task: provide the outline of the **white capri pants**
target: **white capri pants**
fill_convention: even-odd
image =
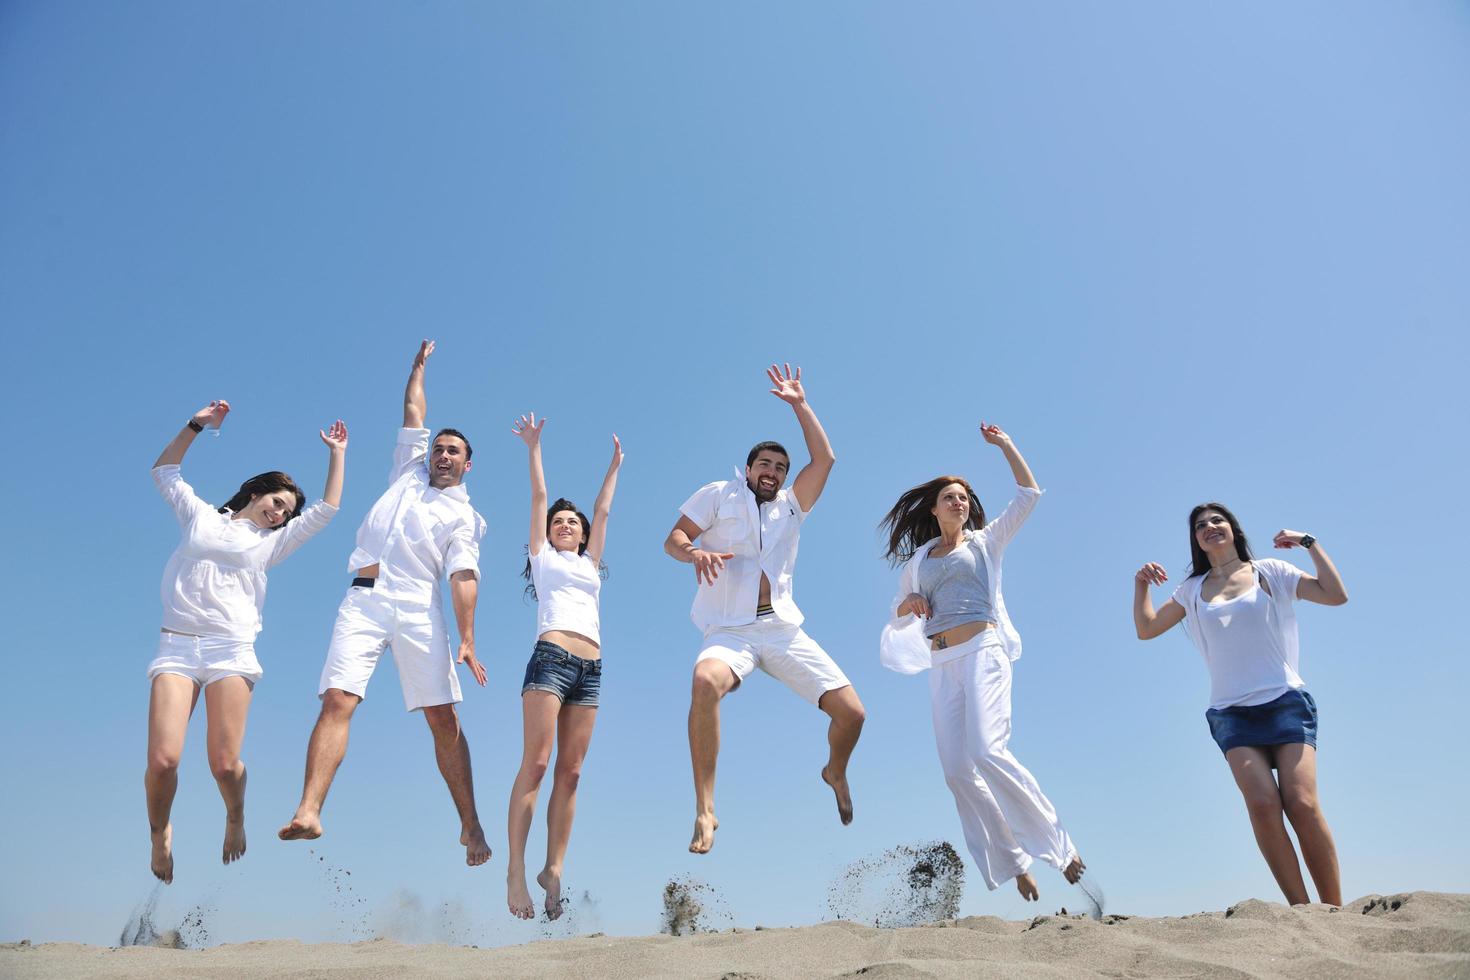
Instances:
[[[941,653],[948,659],[930,670],[932,712],[938,752],[947,784],[954,795],[966,844],[989,890],[1028,871],[1034,857],[1062,870],[1078,853],[1032,774],[1010,753],[1012,664],[994,628]]]
[[[445,623],[437,599],[428,605],[392,599],[366,587],[352,586],[341,603],[319,684],[319,698],[329,689],[339,689],[365,699],[367,685],[385,649],[391,648],[398,671],[406,709],[410,711],[462,701],[461,691],[449,646]]]

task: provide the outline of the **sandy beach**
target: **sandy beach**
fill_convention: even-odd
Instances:
[[[17,943],[0,945],[0,976],[23,978],[168,977],[252,978],[257,977],[434,977],[711,978],[804,978],[858,976],[867,978],[972,977],[1470,977],[1470,894],[1413,892],[1360,898],[1339,909],[1248,900],[1221,911],[1174,917],[1044,915],[1023,923],[974,916],[920,927],[876,928],[839,920],[801,928],[735,929],[685,936],[613,937],[598,935],[487,950],[441,945],[405,945],[389,941],[311,945],[290,941],[261,941],[196,950]]]

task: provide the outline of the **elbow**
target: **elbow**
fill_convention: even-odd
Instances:
[[[1335,606],[1341,606],[1347,604],[1349,599],[1348,594],[1344,588],[1331,604]]]

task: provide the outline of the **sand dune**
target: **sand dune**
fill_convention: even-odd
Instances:
[[[1470,977],[1470,895],[1415,892],[1361,898],[1336,911],[1320,905],[1296,908],[1251,899],[1224,910],[1175,918],[1042,916],[1025,923],[976,916],[929,926],[881,929],[842,921],[791,929],[736,929],[690,936],[610,937],[600,935],[487,950],[439,945],[408,946],[383,940],[342,945],[263,941],[198,950],[11,943],[0,946],[0,976],[24,978],[138,977],[300,978],[432,976],[436,977],[717,978],[721,980],[860,976],[868,980],[932,977],[1394,977]]]

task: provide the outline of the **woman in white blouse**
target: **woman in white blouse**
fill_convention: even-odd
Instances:
[[[1150,561],[1135,573],[1134,617],[1138,638],[1148,640],[1163,634],[1182,620],[1208,668],[1211,680],[1211,703],[1205,718],[1245,801],[1258,846],[1289,904],[1306,904],[1309,900],[1296,853],[1284,826],[1283,813],[1295,829],[1303,856],[1322,903],[1342,905],[1339,868],[1333,837],[1318,802],[1316,774],[1317,707],[1298,672],[1298,634],[1293,602],[1300,599],[1326,605],[1342,605],[1348,596],[1335,566],[1312,534],[1283,529],[1272,540],[1277,549],[1304,548],[1314,561],[1316,576],[1306,574],[1291,563],[1275,559],[1254,559],[1237,518],[1222,504],[1211,502],[1195,506],[1189,516],[1192,565],[1188,576],[1156,612],[1148,588],[1168,581],[1164,567]]]
[[[904,674],[929,670],[933,724],[944,777],[954,796],[966,844],[988,889],[1014,879],[1024,900],[1037,900],[1040,892],[1029,868],[1038,859],[1060,870],[1068,882],[1078,883],[1086,867],[1035,777],[1010,753],[1012,664],[1021,654],[1020,638],[1007,615],[1001,589],[1004,550],[1042,494],[1032,472],[1008,435],[997,426],[981,423],[983,440],[1001,450],[1017,484],[1017,494],[999,517],[987,523],[982,506],[967,481],[957,476],[940,476],[904,493],[882,521],[889,534],[888,559],[904,563],[890,623],[883,631],[880,648],[883,665]]]
[[[170,884],[173,874],[170,816],[187,725],[202,690],[206,704],[208,757],[227,811],[222,860],[230,864],[245,854],[244,803],[246,772],[240,753],[253,687],[262,673],[254,652],[254,639],[260,629],[268,571],[328,523],[340,504],[347,430],[340,419],[319,436],[330,451],[324,498],[303,509],[306,497],[287,474],[275,470],[248,479],[225,505],[217,508],[200,499],[181,476],[180,463],[196,436],[207,426],[218,429],[231,407],[221,399],[196,412],[158,457],[152,471],[156,485],[183,528],[180,543],[168,561],[162,581],[163,618],[158,654],[147,670],[151,685],[145,788],[152,846],[151,869],[160,880]]]
[[[613,453],[589,521],[571,502],[561,497],[549,506],[539,441],[545,421],[532,415],[519,417],[512,429],[528,446],[531,495],[528,559],[524,573],[529,583],[526,591],[538,601],[537,641],[527,666],[522,689],[524,747],[522,762],[512,788],[507,823],[509,850],[507,878],[509,911],[518,918],[533,919],[535,911],[525,878],[525,850],[539,788],[556,746],[553,790],[547,808],[547,857],[536,879],[545,892],[544,910],[551,920],[562,915],[561,878],[575,810],[577,786],[599,706],[601,673],[599,597],[607,523],[623,453],[615,434]]]

